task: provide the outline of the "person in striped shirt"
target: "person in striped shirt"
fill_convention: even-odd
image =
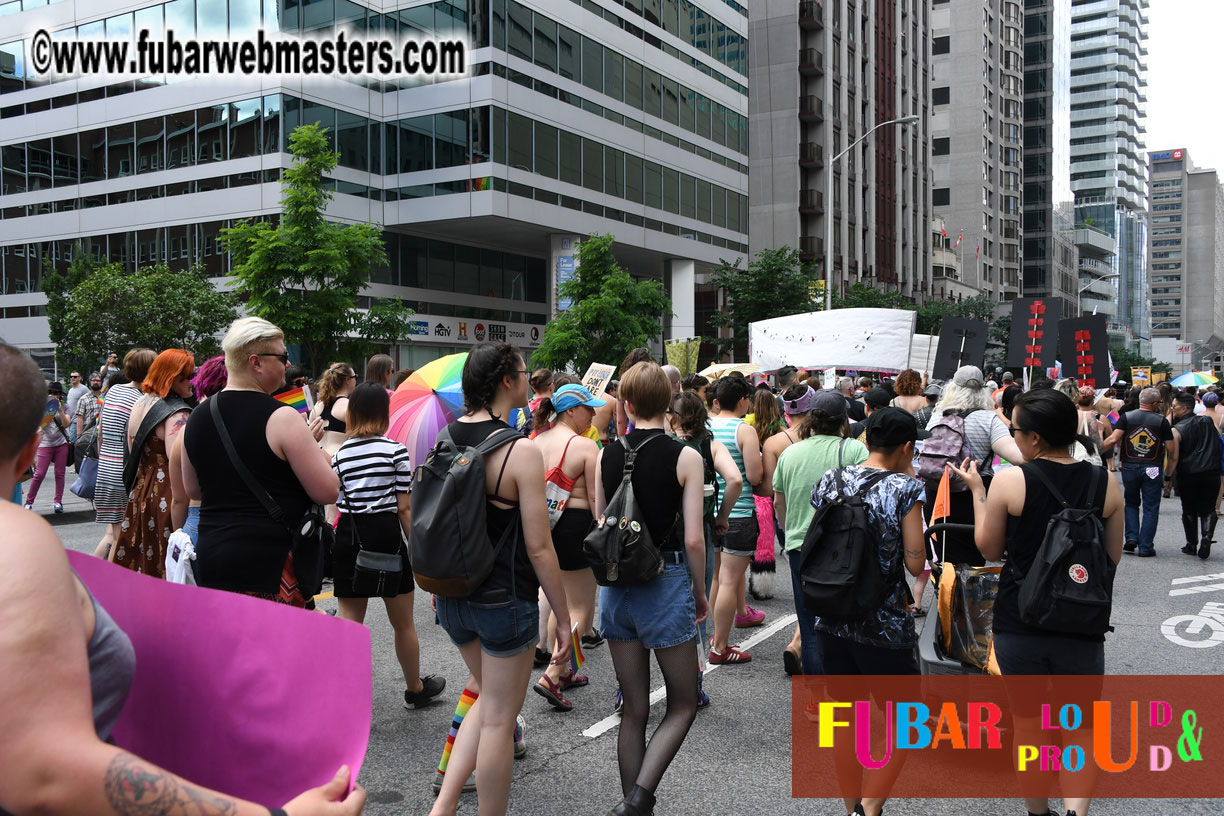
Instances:
[[[408,452],[402,444],[385,437],[389,423],[389,394],[380,382],[365,382],[355,388],[347,399],[347,439],[333,456],[332,466],[339,478],[338,508],[340,512],[334,552],[335,588],[340,618],[363,623],[370,596],[354,591],[353,580],[356,558],[361,549],[402,555],[403,569],[398,586],[389,588],[383,598],[394,633],[395,649],[407,686],[404,694],[405,708],[412,710],[436,698],[445,689],[445,680],[432,675],[422,678],[419,673],[419,644],[413,617],[414,585],[405,542],[410,528],[410,493],[412,473]]]

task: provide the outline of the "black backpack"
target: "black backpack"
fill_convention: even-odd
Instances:
[[[863,497],[869,489],[889,475],[889,471],[878,471],[866,477],[858,490],[849,496],[845,494],[842,460],[847,439],[843,439],[838,449],[838,466],[834,473],[837,498],[817,509],[803,542],[800,558],[800,575],[805,609],[819,617],[859,619],[880,607],[895,582],[886,581],[879,568],[878,546],[869,529]]]
[[[622,481],[608,502],[602,514],[584,540],[582,549],[591,565],[598,584],[605,586],[623,585],[648,581],[658,577],[664,571],[664,563],[658,547],[653,540],[641,508],[637,501],[631,479],[637,453],[654,439],[665,438],[665,433],[651,435],[634,447],[630,447],[627,437],[620,437],[617,442],[626,450]],[[663,541],[670,539],[680,519],[679,515]]]
[[[495,546],[489,539],[487,529],[487,493],[484,457],[502,447],[524,437],[512,428],[499,429],[474,447],[463,447],[454,442],[448,428],[442,428],[425,462],[416,468],[413,479],[411,529],[408,546],[414,578],[423,590],[445,597],[463,598],[474,594],[492,573],[500,549],[520,526],[516,523],[510,525]]]
[[[1089,507],[1076,508],[1069,505],[1045,474],[1032,463],[1020,466],[1028,473],[1033,474],[1062,506],[1061,510],[1050,518],[1043,538],[1027,574],[1021,577],[1013,559],[1008,560],[1019,585],[1018,609],[1021,620],[1029,625],[1054,632],[1083,635],[1100,635],[1112,629],[1110,623],[1112,588],[1116,566],[1109,557],[1104,545],[1103,526],[1093,505],[1102,469],[1093,466],[1089,488]]]

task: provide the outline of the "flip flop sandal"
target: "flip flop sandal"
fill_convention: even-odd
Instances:
[[[587,676],[576,674],[572,672],[560,678],[559,685],[562,690],[587,686],[590,680]]]
[[[783,654],[784,670],[788,676],[802,675],[802,670],[800,657],[790,650],[785,648]]]
[[[534,690],[555,708],[561,711],[572,711],[573,704],[562,695],[562,685],[554,682],[546,675],[542,675],[539,682],[533,685]]]

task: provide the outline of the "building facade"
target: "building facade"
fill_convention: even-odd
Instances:
[[[960,288],[969,287],[992,295],[998,301],[1009,300],[1019,295],[1022,241],[1023,75],[1023,8],[1020,0],[935,0],[932,11],[932,208],[935,215],[944,218],[949,234],[962,238],[976,258],[963,266]],[[932,285],[937,293],[941,282],[936,278]]]
[[[798,247],[805,259],[823,268],[828,217],[833,219],[832,268],[836,292],[858,281],[900,292],[917,301],[930,293],[929,4],[923,0],[884,0],[876,2],[802,0],[797,4],[759,0],[749,4],[749,42],[752,70],[749,80],[750,189],[749,200],[749,241],[752,252],[784,246]],[[830,161],[879,123],[911,115],[920,117],[914,124],[883,126],[830,166]],[[833,185],[831,198],[827,192],[831,172]]]
[[[1151,232],[1149,241],[1151,329],[1152,338],[1174,338],[1194,348],[1191,362],[1194,367],[1201,366],[1203,357],[1224,351],[1224,192],[1216,170],[1196,169],[1186,149],[1155,150],[1147,155],[1151,190]]]
[[[1129,332],[1137,345],[1146,344],[1151,322],[1146,296],[1149,288],[1147,253],[1148,242],[1147,183],[1145,162],[1146,32],[1148,0],[1072,0],[1071,43],[1072,132],[1071,137],[1072,187],[1075,197],[1077,224],[1105,231],[1114,241],[1117,249],[1112,263],[1119,307],[1110,329],[1119,336]]]
[[[62,268],[78,250],[131,267],[162,261],[174,267],[200,261],[219,283],[229,272],[229,260],[216,241],[220,229],[241,219],[275,219],[280,211],[280,173],[290,163],[288,136],[299,123],[321,123],[340,155],[328,217],[340,222],[370,221],[383,226],[390,263],[376,272],[362,298],[400,298],[419,312],[411,340],[391,348],[401,365],[414,366],[487,337],[534,348],[556,306],[556,276],[571,269],[576,241],[592,233],[614,233],[618,258],[634,276],[665,281],[675,306],[665,331],[673,337],[695,335],[694,288],[704,269],[747,252],[747,9],[733,0],[647,0],[622,5],[538,0],[447,0],[413,4],[332,0],[302,4],[273,0],[174,0],[137,6],[109,0],[91,4],[21,0],[0,4],[0,335],[47,359],[52,351],[39,279],[45,262]],[[156,76],[121,81],[105,76],[49,81],[30,72],[30,36],[44,26],[62,36],[133,38],[133,31],[173,29],[179,39],[247,36],[259,26],[292,34],[349,31],[428,37],[463,36],[470,42],[468,75],[449,80],[234,76],[212,81]]]
[[[1023,142],[1024,146],[1022,290],[1025,296],[1039,296],[1060,301],[1063,316],[1074,314],[1077,307],[1078,277],[1070,171],[1070,43],[1067,33],[1070,27],[1071,0],[1025,0]]]

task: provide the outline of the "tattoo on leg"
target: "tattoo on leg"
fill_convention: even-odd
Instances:
[[[123,816],[231,816],[237,812],[237,804],[234,800],[182,782],[170,773],[154,766],[126,752],[119,752],[107,768],[104,783],[106,798],[115,811]]]

